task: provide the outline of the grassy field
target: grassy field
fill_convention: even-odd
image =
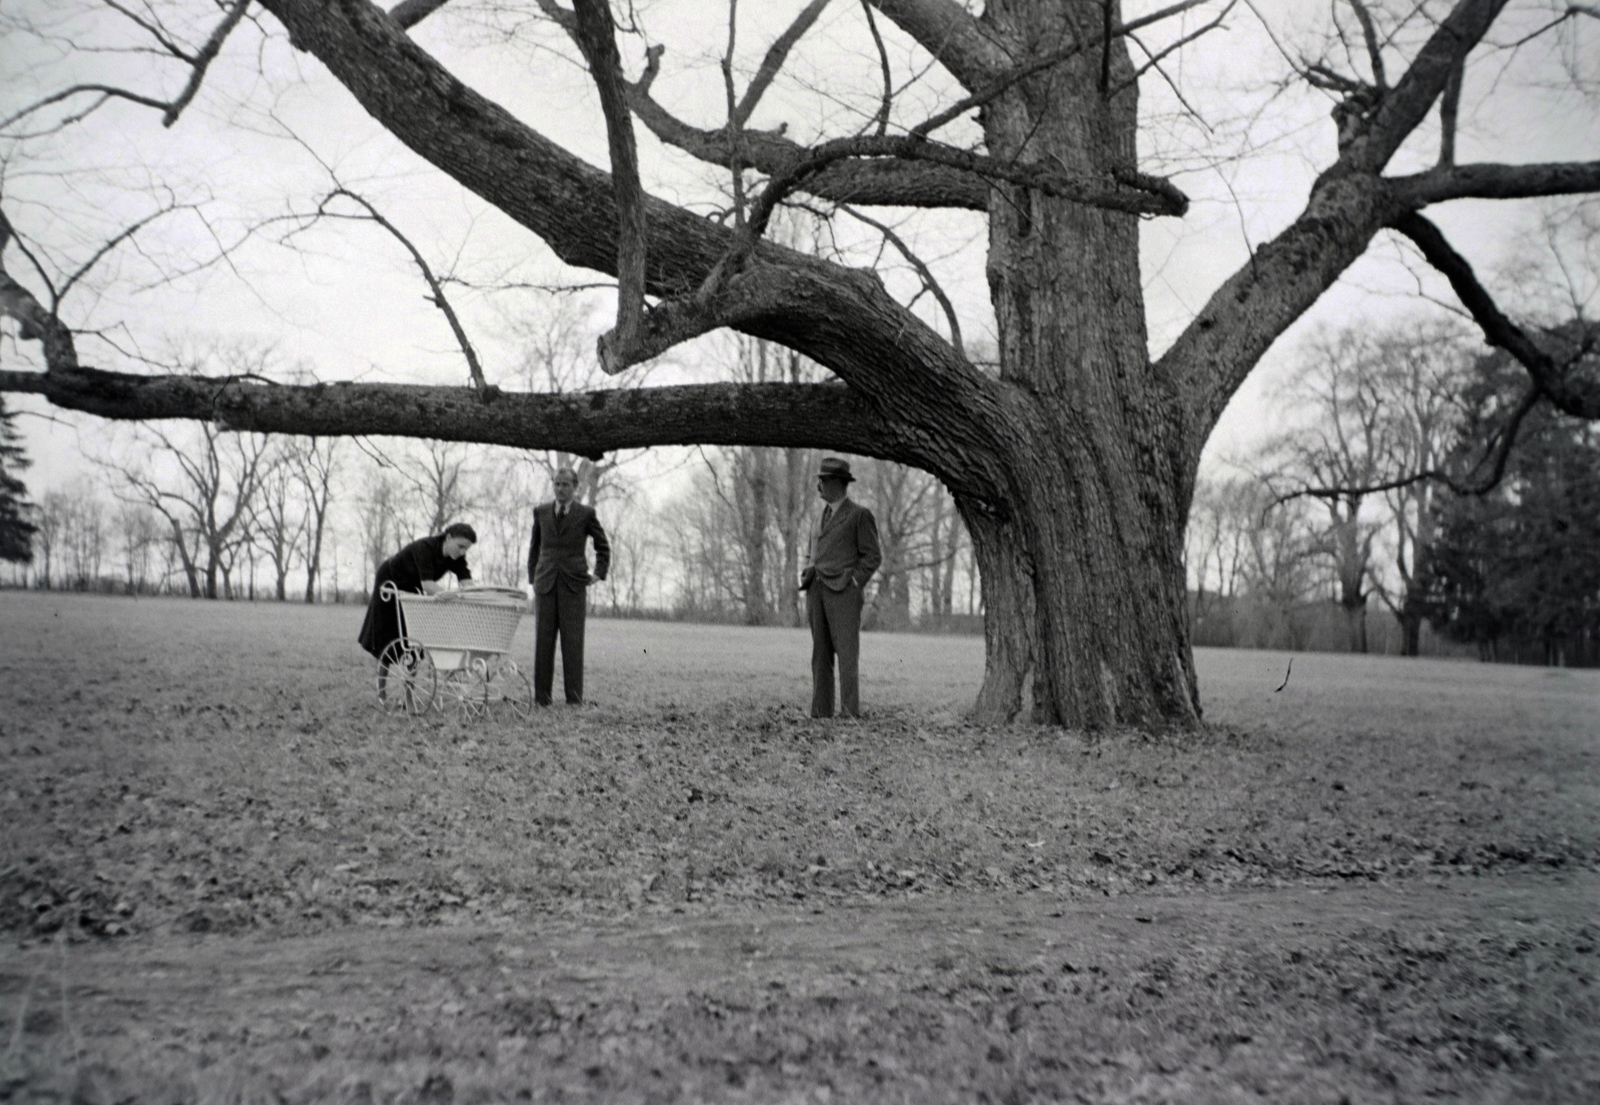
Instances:
[[[590,621],[588,707],[543,710],[532,720],[395,719],[373,708],[369,660],[354,644],[360,609],[0,593],[0,989],[0,1100],[147,1101],[994,1101],[1587,1101],[1600,1099],[1596,939],[1600,934],[1600,673],[1320,655],[1288,656],[1264,651],[1198,654],[1209,729],[1174,741],[963,724],[982,671],[975,639],[867,635],[860,724],[807,720],[809,640],[801,631]]]

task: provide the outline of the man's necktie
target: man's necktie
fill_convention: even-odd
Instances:
[[[830,521],[833,510],[832,504],[830,504],[825,507],[822,516],[820,528],[825,529]]]

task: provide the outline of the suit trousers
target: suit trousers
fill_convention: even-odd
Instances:
[[[543,706],[551,704],[556,642],[560,638],[565,698],[568,704],[581,704],[583,700],[583,668],[587,594],[585,588],[571,589],[558,583],[551,592],[537,594],[535,599],[536,639],[534,670],[535,701]]]
[[[833,591],[818,579],[807,591],[807,610],[813,642],[812,662],[813,690],[811,717],[825,718],[834,716],[834,661],[837,656],[840,708],[841,716],[859,717],[859,654],[860,624],[864,601],[863,589],[852,584],[843,591]]]

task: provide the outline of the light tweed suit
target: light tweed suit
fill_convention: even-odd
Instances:
[[[846,497],[825,510],[813,527],[800,587],[806,591],[809,622],[813,639],[812,667],[813,679],[812,717],[825,718],[834,715],[834,660],[837,656],[840,712],[844,716],[859,717],[859,638],[865,586],[882,562],[876,521],[871,511]]]

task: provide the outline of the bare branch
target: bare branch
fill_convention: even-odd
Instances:
[[[409,29],[445,5],[449,0],[401,0],[387,13],[403,28]]]
[[[1455,162],[1455,148],[1460,96],[1464,76],[1465,58],[1460,58],[1452,69],[1441,96],[1440,107],[1440,155],[1438,164],[1442,167],[1453,166]]]
[[[82,118],[108,98],[119,98],[148,107],[164,109],[170,107],[167,102],[112,86],[96,84],[82,84],[72,86],[42,99],[19,110],[0,122],[0,131],[45,107],[84,93],[98,93],[101,97],[99,103],[67,121],[74,122]]]
[[[965,150],[949,157],[920,154],[911,145],[865,156],[882,157],[880,162],[861,164],[852,153],[805,166],[804,190],[813,196],[841,203],[925,207],[953,207],[986,211],[989,200],[989,185],[965,172],[987,162]],[[662,48],[656,45],[647,54],[646,68],[640,80],[629,85],[630,101],[636,114],[659,139],[711,164],[731,168],[735,162],[777,177],[794,171],[802,163],[812,161],[815,152],[776,133],[742,130],[734,140],[723,126],[714,132],[690,126],[670,114],[649,93],[658,72]],[[910,129],[908,138],[920,138],[999,96],[1019,82],[1079,55],[1088,43],[1078,43],[1020,66],[1012,66],[980,90]],[[1114,35],[1126,34],[1209,1],[1185,0],[1115,28]],[[1029,186],[1030,171],[1007,165],[988,174]],[[1170,200],[1179,203],[1180,192],[1163,182],[1154,186]],[[550,0],[539,0],[542,8],[555,19],[564,12]],[[1149,188],[1153,178],[1130,178],[1132,188]],[[1134,209],[1157,214],[1179,213],[1166,205],[1160,210]],[[896,163],[906,158],[928,162],[917,166]],[[1087,192],[1067,196],[1090,204]],[[897,141],[879,133],[884,142]]]
[[[877,51],[883,84],[883,91],[880,101],[880,106],[875,118],[875,133],[880,136],[886,134],[892,105],[893,86],[891,69],[886,47],[879,29],[869,0],[861,0],[862,11]]]
[[[992,158],[907,135],[837,139],[812,148],[803,159],[772,177],[751,211],[751,222],[759,236],[766,218],[781,199],[805,187],[809,178],[837,161],[854,157],[891,157],[909,160],[925,160],[980,176],[1021,185],[1049,195],[1104,209],[1147,214],[1180,215],[1187,211],[1188,198],[1167,180],[1129,171],[1098,178],[1039,165]]]
[[[732,68],[732,64],[736,41],[737,21],[737,0],[729,0],[728,34],[726,51],[720,63],[724,84],[726,107],[725,134],[732,161],[729,166],[736,228],[742,232],[745,224],[745,193],[743,175],[744,169],[740,138],[743,131],[736,121],[737,110]]]
[[[1479,325],[1489,344],[1504,349],[1528,371],[1538,389],[1561,411],[1581,418],[1600,419],[1600,378],[1587,378],[1581,370],[1572,374],[1567,371],[1579,362],[1577,358],[1565,366],[1559,365],[1551,355],[1537,345],[1529,335],[1504,314],[1478,280],[1470,264],[1450,244],[1434,224],[1419,214],[1410,213],[1391,224],[1415,243],[1429,263],[1446,276],[1457,295]]]
[[[364,197],[342,186],[332,190],[319,207],[319,214],[324,214],[329,201],[344,196],[368,213],[362,218],[372,221],[384,229],[408,251],[430,289],[430,299],[445,316],[468,364],[470,384],[481,393],[488,387],[480,362],[463,326],[444,292],[443,285],[414,243]]]
[[[535,0],[543,13],[570,35],[576,35],[576,17],[573,11],[563,8],[552,0]],[[665,48],[653,47],[654,52]]]
[[[1544,397],[1542,390],[1535,384],[1519,399],[1506,423],[1495,435],[1484,455],[1471,469],[1472,475],[1481,472],[1487,464],[1488,471],[1481,480],[1470,481],[1460,479],[1445,469],[1431,468],[1391,480],[1367,485],[1346,487],[1305,487],[1277,496],[1270,505],[1277,506],[1302,497],[1324,499],[1347,500],[1405,488],[1424,482],[1435,482],[1462,496],[1482,496],[1493,490],[1503,479],[1511,452],[1518,440],[1521,426],[1526,417]]]
[[[144,227],[174,210],[170,207],[161,209],[128,226],[100,246],[60,287],[54,291],[55,303],[52,308],[52,313],[58,312],[60,302],[77,282],[89,273],[99,261],[121,244],[132,239]]]
[[[1381,46],[1372,17],[1363,0],[1348,0],[1361,27],[1371,69],[1373,84],[1380,91],[1386,90],[1387,84],[1381,50]]]
[[[179,96],[168,106],[163,116],[163,126],[170,128],[197,93],[209,66],[218,54],[226,38],[242,20],[252,0],[235,0],[234,5],[195,57],[191,59],[191,74]]]
[[[613,374],[632,362],[644,307],[646,250],[645,196],[639,176],[638,159],[630,110],[608,0],[575,0],[577,36],[599,93],[606,123],[617,217],[617,256],[618,302],[616,327],[599,338],[598,353],[602,367]]]
[[[161,26],[158,19],[148,19],[115,0],[101,0],[105,5],[118,13],[143,30],[161,46],[165,52],[182,61],[189,62],[193,60],[189,54],[169,36],[164,27]],[[147,3],[146,10],[150,10]]]
[[[951,344],[959,355],[966,358],[958,317],[952,303],[932,273],[901,238],[889,226],[847,206],[840,208],[854,218],[878,230],[917,272],[925,288],[933,295],[944,311],[951,334]]]
[[[727,228],[662,200],[646,197],[649,266],[646,272],[648,293],[668,300],[645,314],[640,338],[647,346],[675,333],[702,332],[712,323],[791,347],[825,365],[903,426],[946,426],[956,411],[989,424],[1001,417],[996,384],[954,354],[947,340],[886,293],[882,283],[867,275],[763,241],[750,248]],[[568,264],[613,273],[617,262],[616,213],[610,178],[456,79],[380,10],[365,4],[327,4],[311,0],[262,0],[299,42],[304,43],[372,116],[400,140],[545,241]],[[937,472],[950,484],[998,482],[992,457],[979,448],[956,455],[953,449],[923,458],[919,465]],[[760,262],[709,280],[733,256],[753,256]],[[844,321],[871,317],[874,326],[845,333]],[[942,443],[917,430],[918,449],[942,449]]]
[[[1399,82],[1392,89],[1380,90],[1379,103],[1365,118],[1332,172],[1379,172],[1426,115],[1458,65],[1479,42],[1509,0],[1461,0],[1425,43]]]
[[[84,111],[57,124],[57,128],[79,121],[111,98],[121,99],[144,106],[163,110],[163,126],[171,127],[198,92],[205,75],[229,35],[243,19],[252,0],[237,0],[197,53],[190,55],[170,39],[162,28],[113,2],[106,0],[109,5],[143,29],[159,42],[168,53],[190,65],[190,75],[179,95],[170,102],[118,87],[91,83],[74,85],[26,106],[0,122],[0,132],[43,108],[81,94],[97,93],[102,99]]]
[[[78,367],[41,373],[0,370],[0,391],[42,394],[57,406],[121,420],[196,419],[238,431],[294,433],[322,437],[389,435],[561,450],[594,459],[618,449],[661,444],[771,445],[828,448],[868,455],[886,456],[895,436],[860,398],[840,384],[712,384],[548,394],[494,391],[486,404],[471,389],[345,382],[292,385],[190,375],[135,375]]]
[[[808,178],[807,192],[822,199],[860,204],[922,207],[950,207],[981,211],[987,208],[989,187],[982,181],[962,172],[929,163],[911,165],[883,159],[875,162],[837,161]],[[662,141],[708,163],[730,169],[735,159],[724,127],[711,131],[689,126],[670,114],[648,95],[648,83],[655,71],[648,61],[645,76],[630,88],[630,101],[638,118]],[[769,175],[783,173],[808,153],[805,147],[776,133],[745,130],[740,134],[740,163]],[[649,62],[659,56],[660,47],[652,47]]]
[[[736,125],[742,128],[781,69],[793,47],[814,24],[830,0],[811,0],[784,32],[774,41],[732,115]]]
[[[1133,84],[1148,71],[1154,69],[1166,79],[1166,73],[1159,68],[1162,60],[1220,26],[1225,18],[1237,4],[1237,0],[1229,0],[1225,7],[1210,21],[1189,34],[1182,36],[1158,53],[1149,54],[1147,62],[1136,70],[1133,74],[1110,91],[1109,95],[1114,96]],[[1167,82],[1180,102],[1193,114],[1198,115],[1189,105],[1175,83],[1168,78]],[[1124,29],[1121,33],[1138,41],[1131,32]]]
[[[1600,6],[1579,4],[1569,4],[1562,13],[1528,34],[1508,44],[1508,48],[1515,49],[1539,37],[1568,20],[1583,16],[1600,20]]]
[[[1423,119],[1458,64],[1480,40],[1508,0],[1460,0],[1432,34],[1402,78],[1374,104],[1363,98],[1376,90],[1327,71],[1329,85],[1352,85],[1351,100],[1334,113],[1342,117],[1339,160],[1317,178],[1303,214],[1275,238],[1258,249],[1217,291],[1159,362],[1187,392],[1194,419],[1190,444],[1196,455],[1226,402],[1271,343],[1308,308],[1367,247],[1374,235],[1420,203],[1427,183],[1462,188],[1472,175],[1390,183],[1376,176],[1393,153]]]
[[[1526,165],[1480,164],[1460,166],[1443,166],[1414,175],[1388,179],[1396,199],[1410,207],[1417,208],[1446,200],[1466,198],[1523,198],[1600,192],[1600,161],[1590,162],[1530,164]]]

